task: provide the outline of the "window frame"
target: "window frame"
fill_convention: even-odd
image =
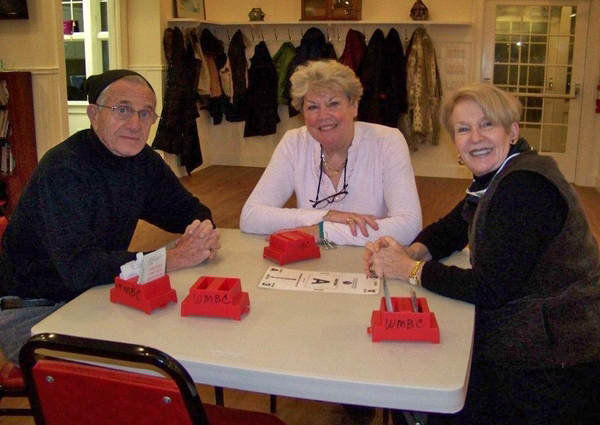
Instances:
[[[83,16],[83,31],[75,32],[72,34],[63,34],[64,43],[77,42],[84,41],[85,70],[86,76],[102,73],[104,70],[103,42],[108,42],[108,69],[115,69],[121,67],[122,55],[119,41],[124,29],[121,24],[123,21],[123,9],[121,0],[65,0],[61,0],[61,6],[72,4],[75,1],[79,4],[82,4]],[[106,3],[107,7],[107,31],[102,30],[101,22],[100,3]],[[88,102],[84,101],[70,100],[68,102],[75,105]]]

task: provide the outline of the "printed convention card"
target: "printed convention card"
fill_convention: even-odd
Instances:
[[[379,294],[381,283],[381,279],[376,277],[372,278],[359,273],[344,273],[320,271],[310,271],[285,268],[274,266],[270,266],[259,283],[259,288],[290,290],[324,292],[334,292],[341,293],[374,295]]]

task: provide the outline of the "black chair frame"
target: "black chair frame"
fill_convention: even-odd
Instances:
[[[178,387],[185,405],[193,424],[202,425],[209,425],[209,421],[203,407],[197,390],[190,375],[179,363],[166,353],[153,348],[132,344],[53,334],[48,333],[32,336],[20,352],[20,362],[26,385],[26,389],[37,425],[43,424],[43,416],[40,403],[35,389],[30,387],[34,385],[32,369],[36,362],[37,356],[36,352],[41,349],[92,356],[154,366],[170,377]]]

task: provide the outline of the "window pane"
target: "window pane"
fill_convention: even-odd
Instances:
[[[544,67],[542,66],[531,66],[529,72],[529,77],[528,81],[529,85],[534,86],[544,86]]]
[[[65,53],[67,77],[67,84],[68,100],[85,100],[85,95],[83,91],[83,83],[86,77],[85,68],[85,50],[83,41],[70,41],[65,43]]]
[[[510,45],[510,59],[511,63],[515,63],[519,61],[519,55],[521,42],[519,41]]]
[[[504,65],[495,65],[494,68],[494,74],[493,81],[494,85],[503,85],[507,84],[508,80],[508,66]]]
[[[72,14],[70,4],[68,1],[67,3],[63,2],[62,5],[62,10],[63,20],[72,20]]]
[[[527,77],[528,67],[524,66],[521,66],[520,68],[519,83],[520,86],[526,86],[527,84]]]
[[[530,63],[545,63],[546,59],[546,45],[544,44],[532,44],[530,48],[531,55],[530,58]]]
[[[506,43],[496,43],[495,46],[495,61],[496,63],[501,62],[505,63],[508,62],[508,57],[509,45]]]
[[[108,31],[108,6],[106,1],[101,1],[100,3],[101,23],[101,31]]]
[[[521,47],[520,61],[523,63],[528,63],[530,62],[529,59],[530,44],[523,44]]]
[[[518,71],[518,66],[514,65],[516,66],[510,66],[509,83],[511,85],[517,85]]]
[[[533,22],[531,26],[531,33],[534,34],[547,34],[548,28],[548,24],[545,22]]]
[[[102,56],[103,68],[103,72],[107,71],[110,69],[109,58],[109,44],[107,40],[103,40],[102,43]]]
[[[74,30],[77,32],[81,32],[85,31],[84,25],[83,12],[83,4],[81,3],[73,4],[73,5],[73,18],[76,22],[76,23],[75,27],[78,28]]]
[[[510,22],[498,21],[496,23],[496,34],[505,33],[509,33],[510,31]]]
[[[549,14],[549,8],[546,6],[525,6],[523,9],[523,16],[525,20],[538,21],[547,21]]]

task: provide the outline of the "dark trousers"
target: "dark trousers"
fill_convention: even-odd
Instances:
[[[446,424],[457,425],[486,424],[567,425],[600,424],[600,361],[568,367],[548,370],[511,370],[488,364],[473,364],[465,406],[461,411],[453,415],[428,414],[428,425]]]

